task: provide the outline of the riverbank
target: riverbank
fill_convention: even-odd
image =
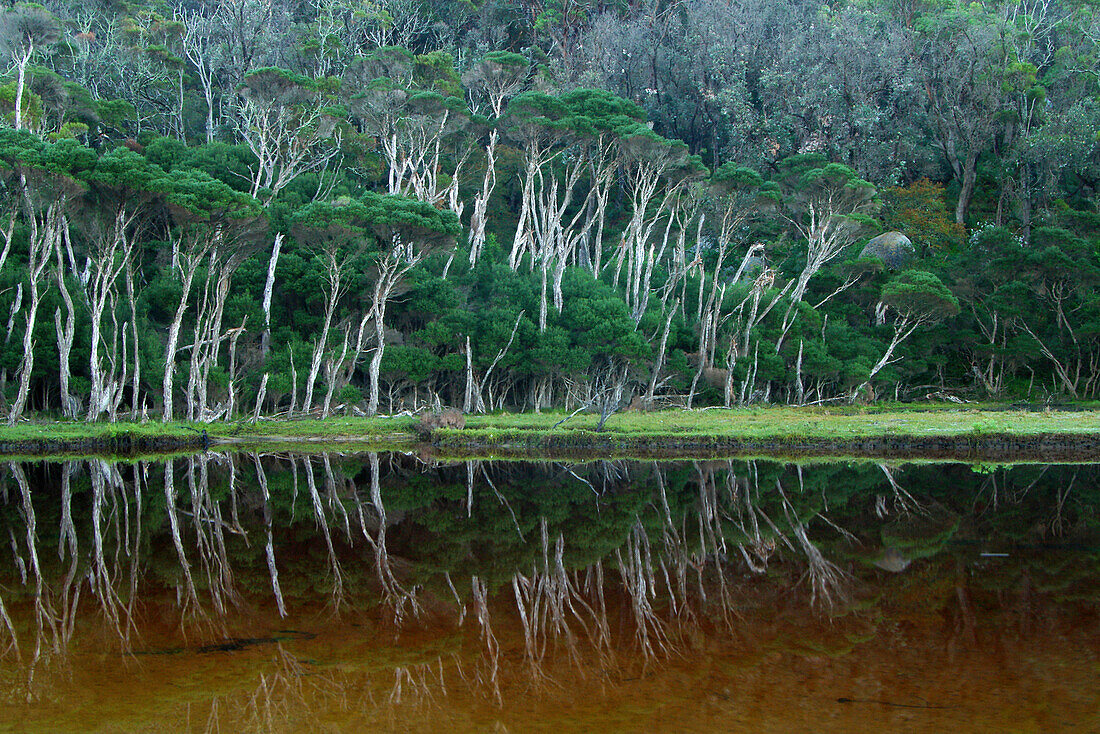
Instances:
[[[391,450],[430,446],[446,454],[520,456],[570,455],[590,458],[604,456],[713,456],[752,453],[791,456],[844,456],[1065,460],[1100,460],[1100,410],[1093,406],[1070,406],[1060,409],[1021,409],[1010,406],[984,405],[975,407],[941,404],[827,408],[780,407],[620,413],[609,418],[603,432],[595,432],[597,416],[558,413],[467,416],[464,429],[438,428],[428,436],[418,433],[416,416],[279,420],[213,424],[141,422],[126,423],[30,422],[0,427],[0,455],[126,454],[200,450],[219,447],[319,450],[323,448]]]
[[[463,430],[441,429],[432,434],[433,446],[446,452],[491,452],[497,455],[566,454],[592,458],[602,455],[648,457],[675,455],[687,458],[742,455],[825,456],[991,460],[1100,460],[1100,410],[1075,406],[1065,410],[1024,410],[992,405],[971,408],[949,405],[826,408],[775,407],[725,410],[675,411],[619,414],[608,420],[605,431],[596,433],[596,416],[577,416],[557,426],[563,416],[539,415],[471,417]]]

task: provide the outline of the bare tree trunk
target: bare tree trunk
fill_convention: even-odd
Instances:
[[[488,202],[495,188],[496,182],[495,164],[496,160],[496,148],[500,133],[495,129],[490,132],[489,142],[486,147],[486,171],[483,181],[481,190],[475,198],[473,212],[471,216],[469,240],[470,245],[469,262],[471,267],[476,266],[486,239],[487,211]]]
[[[229,262],[223,262],[219,269],[215,289],[214,309],[207,333],[206,342],[207,348],[203,351],[202,374],[199,386],[199,412],[201,420],[205,420],[209,401],[209,376],[212,369],[217,366],[222,336],[222,323],[225,304],[228,297],[233,270],[233,265]]]
[[[175,361],[181,327],[198,262],[198,258],[189,258],[185,266],[182,253],[178,253],[175,259],[182,282],[180,299],[172,320],[169,325],[168,335],[165,350],[165,362],[163,378],[163,389],[162,393],[163,407],[162,414],[164,422],[170,422],[173,418],[174,407],[173,402],[173,383],[175,371]]]
[[[140,395],[140,379],[141,375],[139,333],[137,315],[133,271],[133,261],[128,259],[125,268],[125,282],[131,319],[131,332],[133,340],[132,349],[134,363],[132,377],[131,400],[131,419],[136,421],[139,415]],[[126,359],[125,353],[122,360]]]
[[[804,401],[804,390],[802,378],[803,340],[799,339],[799,348],[796,365],[796,405],[802,405]]]
[[[321,330],[314,348],[305,388],[305,395],[302,407],[303,412],[309,413],[312,408],[314,385],[319,372],[323,355],[328,342],[328,334],[335,309],[336,303],[340,295],[341,279],[339,272],[339,266],[333,257],[329,264],[330,273],[333,277],[330,281],[330,291],[327,297]]]
[[[659,345],[658,354],[654,364],[650,381],[645,395],[644,402],[647,407],[653,402],[654,394],[666,354],[667,342],[672,321],[679,306],[678,299],[669,310],[663,330]]]
[[[891,341],[880,360],[874,365],[865,381],[853,389],[848,398],[853,404],[858,398],[859,393],[866,387],[870,385],[875,376],[885,367],[895,361],[893,355],[899,345],[913,333],[924,321],[918,318],[914,319],[898,315],[894,322],[894,333]]]
[[[343,365],[348,353],[350,330],[350,324],[344,331],[340,356],[337,360],[330,358],[327,362],[326,368],[327,386],[322,409],[322,418],[327,418],[330,412],[332,399],[337,383],[337,373]]]
[[[237,344],[240,337],[244,332],[247,319],[246,315],[242,320],[241,326],[233,330],[230,338],[229,355],[229,376],[227,390],[227,395],[226,420],[233,420],[236,408],[236,386]]]
[[[59,385],[63,416],[74,420],[77,416],[76,398],[70,393],[70,359],[75,333],[75,307],[65,281],[65,267],[59,240],[55,248],[57,264],[56,275],[60,292],[66,308],[65,321],[62,325],[61,309],[55,310],[55,328],[57,337],[59,356]],[[65,236],[68,236],[67,226]]]
[[[290,355],[291,385],[291,399],[288,411],[288,416],[292,416],[295,414],[297,405],[297,389],[298,377],[293,358],[293,350],[287,347]]]
[[[34,364],[34,335],[37,319],[37,312],[42,296],[39,286],[41,275],[49,261],[51,251],[55,248],[56,223],[50,222],[55,205],[51,205],[45,225],[32,221],[31,228],[27,268],[29,281],[29,302],[23,339],[23,355],[19,370],[20,377],[18,390],[8,417],[8,424],[13,425],[21,417],[27,401]]]
[[[37,313],[43,294],[39,286],[48,287],[48,280],[44,281],[42,275],[53,254],[60,246],[60,240],[65,224],[64,214],[65,195],[52,200],[41,214],[37,211],[24,176],[20,173],[20,191],[27,228],[28,252],[27,269],[29,301],[23,338],[23,355],[19,371],[20,376],[19,385],[8,419],[10,425],[20,418],[28,398],[34,363],[34,333],[37,323]],[[15,314],[20,306],[15,305],[8,326],[8,339],[11,334]],[[12,231],[4,233],[7,243],[4,253],[5,258],[9,247]],[[15,303],[20,303],[22,291],[20,287]]]
[[[261,411],[263,402],[266,396],[266,391],[269,378],[269,373],[265,372],[261,381],[255,402],[255,406],[251,421],[253,423],[257,423]]]
[[[275,274],[284,236],[283,233],[276,233],[274,240],[271,256],[269,261],[262,302],[265,323],[261,339],[261,354],[265,359],[270,349],[271,331],[271,303],[275,279]]]
[[[472,410],[473,389],[474,383],[472,360],[472,350],[470,338],[467,334],[465,341],[466,376],[463,405],[463,413],[470,413]]]
[[[368,414],[373,416],[378,413],[379,393],[379,382],[380,370],[384,349],[384,329],[383,320],[385,309],[385,301],[375,308],[375,339],[376,345],[369,363],[369,381]]]
[[[91,333],[89,363],[90,390],[87,420],[93,421],[112,407],[114,386],[109,383],[100,352],[100,345],[104,341],[102,320],[110,301],[112,308],[112,320],[114,324],[113,306],[116,280],[130,255],[130,246],[125,233],[126,213],[120,209],[116,215],[112,231],[106,235],[109,241],[101,244],[100,250],[90,258],[90,278],[91,292],[88,298],[91,321]],[[117,338],[117,322],[113,338]]]
[[[196,420],[198,385],[200,373],[201,353],[203,346],[204,325],[207,320],[207,314],[210,307],[211,287],[211,273],[208,272],[203,287],[202,294],[192,331],[192,340],[187,383],[185,394],[186,411],[188,420]]]
[[[34,51],[32,44],[24,52],[21,56],[16,59],[16,65],[17,75],[14,106],[14,127],[17,131],[23,128],[22,121],[22,99],[25,89],[26,75],[26,71]]]
[[[978,154],[975,150],[968,153],[962,172],[963,174],[960,184],[959,196],[955,212],[955,222],[961,225],[966,225],[966,214],[975,189],[977,176],[976,163]]]

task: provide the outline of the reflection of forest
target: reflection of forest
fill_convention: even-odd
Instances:
[[[1097,708],[1088,687],[1096,652],[1097,467],[837,464],[798,467],[760,461],[428,464],[405,455],[207,455],[168,461],[115,464],[101,460],[7,465],[0,500],[0,624],[6,708],[30,705],[43,729],[77,727],[81,717],[106,715],[148,722],[168,705],[192,727],[304,727],[320,712],[363,724],[429,719],[441,706],[473,728],[576,717],[574,725],[678,715],[718,726],[780,709],[791,724],[813,725],[816,716],[932,716],[1024,716],[1049,729],[1057,699],[1059,722]]]

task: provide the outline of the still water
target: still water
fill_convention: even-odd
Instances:
[[[799,465],[761,461],[540,463],[472,461],[446,463],[405,454],[212,454],[123,464],[99,459],[3,464],[0,506],[0,731],[777,731],[1099,731],[1100,466],[846,463]]]

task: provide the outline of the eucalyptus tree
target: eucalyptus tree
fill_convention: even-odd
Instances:
[[[897,348],[919,328],[934,324],[959,313],[959,303],[957,297],[948,290],[939,277],[929,272],[909,270],[901,273],[889,281],[883,288],[880,301],[876,309],[876,319],[882,324],[890,310],[895,314],[892,322],[893,334],[882,356],[871,369],[865,381],[851,391],[850,398],[853,402],[883,368],[899,359],[895,354]]]
[[[28,67],[33,59],[47,47],[62,38],[62,28],[56,17],[41,5],[21,2],[6,9],[0,17],[0,48],[10,58],[16,69],[16,81],[14,103],[14,127],[18,130],[24,126],[23,110],[24,94],[26,88]]]
[[[196,274],[203,268],[224,278],[224,288],[215,291],[228,295],[231,269],[225,266],[234,262],[233,251],[238,249],[242,236],[253,238],[261,212],[258,202],[246,194],[237,191],[204,173],[192,170],[174,170],[172,183],[165,198],[170,218],[168,237],[171,247],[170,269],[180,284],[179,298],[168,327],[164,351],[164,369],[162,383],[162,418],[167,423],[174,417],[174,396],[173,389],[180,335],[185,314],[191,301]],[[213,349],[204,347],[197,327],[191,348],[192,357],[203,354],[215,355],[221,334],[214,335]],[[200,300],[200,312],[196,317],[196,323],[204,322],[209,299]],[[188,390],[188,400],[190,404],[192,391]],[[194,368],[189,374],[199,372]]]
[[[423,91],[410,96],[402,124],[403,155],[400,164],[399,180],[403,182],[396,192],[434,205],[448,208],[460,217],[465,205],[459,195],[459,184],[462,172],[474,148],[469,132],[470,114],[463,100],[453,96],[445,96],[433,91]]]
[[[338,303],[349,289],[353,266],[362,267],[359,258],[365,258],[370,271],[369,306],[359,318],[359,327],[352,351],[348,355],[349,332],[345,332],[341,356],[333,361],[325,402],[325,413],[334,390],[335,368],[344,368],[344,377],[349,377],[359,361],[363,346],[363,329],[369,323],[373,328],[373,340],[369,371],[369,412],[374,415],[378,411],[380,370],[385,348],[385,318],[388,303],[409,271],[423,260],[433,248],[451,240],[460,232],[456,214],[407,197],[366,192],[358,198],[345,197],[332,202],[315,202],[301,209],[294,217],[293,232],[296,240],[319,253],[326,276],[324,317],[314,345],[303,407],[307,411],[311,409],[314,386],[329,342],[329,332]]]
[[[330,340],[329,334],[338,303],[348,293],[352,271],[358,257],[365,253],[368,246],[367,218],[368,210],[364,203],[347,198],[342,198],[332,202],[313,202],[294,214],[291,233],[295,240],[315,254],[321,261],[325,276],[324,311],[319,332],[315,340],[301,408],[307,414],[312,410],[315,384]],[[360,323],[353,353],[348,357],[347,352],[349,332],[345,332],[340,365],[347,359],[352,369],[358,363],[362,351],[364,330],[369,316],[364,315]],[[327,416],[332,390],[328,389],[321,417]],[[330,388],[334,386],[330,375]]]
[[[120,148],[101,156],[93,168],[81,176],[88,188],[74,216],[84,239],[86,264],[80,279],[83,287],[83,296],[89,312],[91,332],[88,358],[90,390],[86,419],[93,422],[106,413],[113,422],[123,397],[129,366],[127,343],[132,339],[134,377],[131,401],[133,407],[140,405],[140,348],[136,320],[136,300],[133,288],[128,289],[127,296],[131,319],[119,326],[116,309],[119,300],[118,277],[132,268],[137,242],[155,206],[170,185],[165,171],[132,151]],[[105,329],[104,316],[110,316],[110,328]]]
[[[777,205],[779,216],[793,228],[805,244],[804,262],[791,290],[776,348],[778,352],[798,313],[798,306],[803,300],[811,280],[827,265],[835,260],[856,241],[876,206],[874,186],[858,177],[852,169],[841,164],[830,163],[820,154],[804,154],[785,159],[779,163],[780,174],[765,187],[764,194]],[[855,280],[849,279],[839,287],[844,289],[854,284]]]
[[[728,135],[738,127],[749,128],[754,115],[745,103],[745,74],[756,70],[747,68],[735,44],[745,35],[744,25],[767,15],[766,8],[752,7],[750,3],[727,3],[702,0],[672,5],[647,0],[623,9],[606,8],[584,28],[582,37],[569,54],[551,58],[548,64],[554,84],[563,89],[579,86],[603,88],[644,105],[657,133],[683,140],[697,153],[707,149],[709,162],[726,151]],[[786,39],[775,32],[789,27],[790,18],[772,24],[773,36],[757,47],[774,52]]]
[[[578,89],[562,94],[562,100],[569,108],[573,144],[569,158],[574,161],[588,191],[576,207],[576,212],[566,224],[559,224],[562,240],[554,281],[555,306],[560,313],[562,271],[566,262],[579,264],[588,268],[597,276],[602,268],[604,233],[613,186],[618,182],[626,157],[624,153],[624,138],[645,123],[645,113],[637,104],[608,92],[595,89]],[[560,207],[559,222],[563,222],[566,207]]]
[[[81,8],[65,21],[74,31],[65,41],[62,53],[54,53],[48,58],[52,68],[87,89],[102,114],[104,127],[114,127],[124,137],[136,137],[150,127],[161,134],[171,134],[182,138],[187,81],[182,50],[183,25],[148,8],[127,7],[116,13],[97,12],[89,8]]]
[[[684,206],[683,196],[689,183],[706,175],[707,171],[698,157],[689,154],[686,144],[657,135],[643,125],[635,125],[631,130],[621,132],[619,145],[623,161],[622,166],[625,193],[629,200],[630,216],[621,237],[617,255],[615,279],[617,283],[625,263],[626,269],[625,299],[636,322],[640,321],[648,305],[654,268],[668,247],[668,228],[659,247],[654,233],[662,218],[666,218],[670,225],[679,208]],[[680,222],[681,230],[688,223]]]
[[[637,105],[604,91],[580,89],[564,94],[556,100],[561,106],[559,119],[553,120],[530,112],[551,109],[539,106],[539,97],[528,98],[534,105],[519,104],[524,95],[516,98],[510,110],[509,125],[515,125],[537,149],[553,136],[553,144],[529,157],[523,181],[528,216],[517,225],[517,238],[526,242],[532,258],[532,266],[538,265],[541,279],[539,321],[540,331],[547,329],[548,291],[552,292],[555,309],[560,313],[563,305],[562,280],[567,265],[583,261],[595,274],[600,268],[603,232],[611,189],[621,168],[624,131],[633,131],[644,119],[644,113]],[[544,158],[536,169],[530,164]]]
[[[922,15],[911,38],[914,67],[924,91],[925,105],[931,121],[931,131],[936,144],[959,186],[955,217],[957,223],[965,225],[967,212],[977,184],[979,158],[988,148],[1001,127],[1003,82],[998,53],[1001,38],[993,18],[985,7],[977,3],[952,7]]]
[[[138,54],[134,54],[115,18],[99,13],[84,10],[70,20],[74,33],[65,46],[66,53],[55,53],[50,56],[49,63],[54,71],[71,80],[89,95],[95,123],[102,133],[117,137],[136,137],[142,131],[146,116],[146,109],[138,106],[136,90],[142,86],[143,78],[140,68],[145,62]]]
[[[361,199],[366,208],[363,221],[374,236],[378,248],[372,256],[374,275],[370,311],[375,333],[375,346],[369,365],[369,385],[368,412],[373,415],[378,412],[379,392],[379,374],[385,346],[384,321],[387,305],[410,270],[422,261],[434,248],[451,243],[461,230],[457,216],[452,212],[441,210],[426,203],[391,195],[379,195],[368,192]]]
[[[727,274],[726,259],[732,245],[744,243],[750,219],[755,216],[761,205],[762,176],[752,170],[728,163],[716,169],[709,182],[708,210],[713,214],[715,238],[714,265],[705,298],[703,289],[707,283],[701,257],[697,257],[700,272],[698,306],[698,367],[692,382],[691,395],[705,370],[714,368],[722,327],[728,322],[723,384],[725,405],[729,406],[733,398],[734,367],[740,360],[749,356],[754,346],[753,339],[759,326],[792,287],[794,281],[790,281],[782,288],[772,288],[777,273],[767,262],[765,245],[757,241],[746,247],[731,278]],[[733,289],[735,306],[730,311],[725,311],[727,289]],[[751,282],[746,286],[745,277],[751,275]]]
[[[162,15],[158,10],[142,8],[131,12],[119,20],[119,26],[125,53],[131,61],[123,76],[123,85],[128,91],[127,98],[141,111],[145,111],[156,129],[162,134],[184,139],[186,135],[184,115],[186,62],[183,57],[182,40],[185,34],[185,25],[174,18]]]
[[[19,212],[26,233],[27,249],[26,272],[27,297],[23,336],[23,352],[19,370],[19,385],[8,416],[8,424],[13,424],[22,416],[28,396],[35,362],[35,334],[38,310],[49,281],[43,274],[59,250],[68,226],[68,216],[72,200],[78,198],[83,188],[76,178],[94,163],[95,156],[93,152],[71,139],[52,144],[44,143],[24,131],[0,130],[0,174],[8,203],[12,207],[11,226],[4,230],[4,254],[10,253],[15,227],[15,212]],[[17,308],[13,306],[13,318]]]
[[[498,124],[504,113],[507,102],[524,87],[530,68],[528,60],[521,55],[503,51],[495,51],[487,54],[464,73],[462,79],[473,111],[486,119],[489,130],[484,150],[485,156],[482,184],[474,199],[468,232],[469,258],[471,267],[475,266],[485,243],[488,202],[495,189],[497,181],[497,148],[500,138]]]
[[[1000,395],[1013,376],[1020,361],[1016,360],[1017,345],[1021,343],[1018,321],[1026,316],[1030,295],[1027,288],[1016,277],[1017,264],[1024,256],[1023,241],[1005,228],[986,227],[973,232],[967,251],[952,253],[947,259],[946,271],[952,292],[959,298],[962,317],[973,336],[959,340],[960,361],[987,395]],[[1028,351],[1034,347],[1032,342],[1025,345]]]
[[[1073,13],[1071,8],[1045,1],[1005,3],[997,19],[1002,39],[998,49],[1002,78],[1002,132],[994,151],[998,156],[1001,190],[998,200],[996,222],[1003,224],[1005,204],[1014,204],[1024,242],[1029,241],[1037,207],[1046,208],[1051,199],[1061,194],[1060,185],[1066,176],[1082,169],[1096,148],[1097,122],[1089,84],[1083,84],[1086,78],[1077,72],[1082,13]]]
[[[267,204],[296,178],[304,173],[322,170],[338,152],[337,120],[331,113],[328,100],[317,81],[280,68],[262,68],[247,73],[237,91],[236,131],[252,151],[256,159],[251,173],[250,194]]]
[[[226,67],[231,76],[238,79],[243,78],[251,71],[283,63],[291,24],[290,6],[268,0],[238,0],[220,5],[218,17],[226,38]]]
[[[236,110],[236,129],[256,158],[251,171],[250,194],[266,207],[295,179],[305,173],[323,171],[339,153],[339,139],[337,121],[329,107],[329,103],[315,81],[282,69],[264,68],[248,72],[238,90],[239,101]],[[274,236],[263,297],[264,327],[262,349],[266,354],[270,341],[271,303],[276,270],[285,234],[279,230]]]
[[[1034,231],[1030,246],[1014,264],[1015,277],[1030,290],[1032,305],[1015,323],[1039,348],[1041,354],[1053,367],[1056,385],[1075,399],[1089,393],[1095,394],[1100,387],[1100,301],[1094,293],[1100,282],[1100,270],[1095,245],[1064,230],[1052,228],[1039,228]]]
[[[207,143],[213,143],[215,131],[215,109],[219,92],[226,91],[217,87],[228,86],[233,88],[241,79],[223,79],[228,67],[229,43],[225,14],[230,3],[219,3],[213,10],[205,9],[199,10],[180,7],[175,10],[175,18],[183,25],[183,34],[181,39],[182,53],[193,68],[202,92],[206,108],[205,137]]]
[[[534,265],[538,252],[536,210],[541,186],[549,173],[547,169],[559,155],[570,135],[568,107],[559,99],[541,92],[529,91],[516,96],[507,106],[507,113],[502,123],[508,140],[519,150],[521,158],[521,196],[516,231],[509,257],[509,264],[513,271],[517,269],[525,257],[530,256]]]
[[[417,56],[403,48],[383,48],[352,62],[343,74],[343,93],[352,118],[362,131],[376,138],[387,169],[387,192],[450,208],[461,216],[463,207],[458,188],[462,171],[474,148],[475,140],[469,133],[470,113],[464,100],[456,96],[459,86],[452,59],[445,54]]]
[[[240,217],[219,216],[211,232],[215,243],[208,253],[201,291],[196,288],[197,306],[194,321],[185,399],[189,420],[208,421],[233,418],[238,405],[236,386],[237,345],[247,326],[248,314],[244,314],[239,326],[224,326],[228,301],[232,292],[233,280],[242,263],[255,254],[262,239],[268,236],[267,222],[251,213]],[[214,404],[210,389],[216,385],[212,377],[219,368],[223,345],[228,342],[227,359],[228,372],[224,401]],[[242,208],[247,212],[247,203]]]
[[[621,158],[618,146],[622,129],[638,125],[645,115],[636,105],[607,92],[581,89],[556,97],[537,92],[526,92],[513,98],[501,125],[522,156],[520,211],[508,264],[515,270],[527,256],[532,268],[538,266],[541,275],[539,329],[546,330],[549,296],[552,289],[554,305],[560,313],[562,306],[562,279],[565,267],[580,258],[597,269],[609,194]]]

